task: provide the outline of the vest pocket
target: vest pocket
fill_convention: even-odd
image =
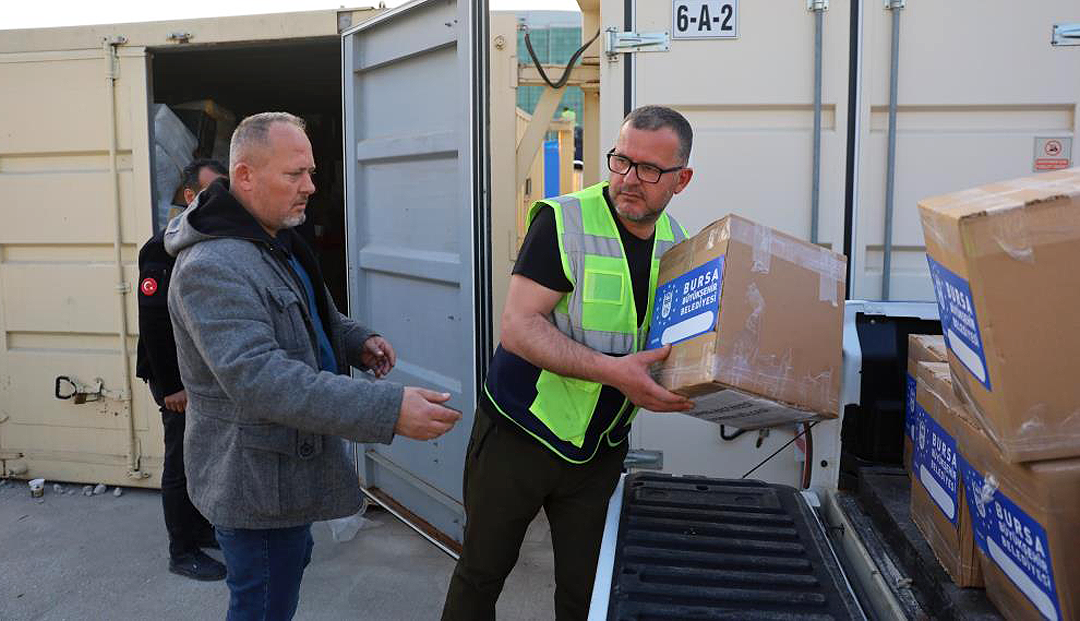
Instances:
[[[582,296],[583,303],[623,304],[624,300],[624,291],[625,285],[623,273],[618,272],[585,268]]]
[[[542,369],[536,384],[538,394],[529,409],[559,439],[570,443],[579,448],[583,445],[584,439],[597,404],[602,386],[598,383],[558,375]]]

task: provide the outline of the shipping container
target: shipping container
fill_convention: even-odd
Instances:
[[[152,106],[212,100],[238,117],[268,109],[286,109],[307,118],[320,172],[314,239],[341,307],[386,335],[400,355],[392,380],[447,391],[465,416],[451,432],[435,441],[356,446],[357,471],[367,492],[452,554],[462,537],[461,473],[477,395],[498,331],[498,318],[522,226],[518,190],[536,155],[522,145],[538,132],[518,129],[516,86],[535,83],[528,61],[517,58],[515,23],[478,0],[417,0],[388,11],[364,9],[63,29],[0,31],[0,80],[9,96],[0,101],[0,410],[0,475],[155,487],[161,472],[161,436],[153,401],[132,372],[137,324],[133,293],[137,247],[156,230]],[[880,616],[912,610],[873,551],[837,491],[851,471],[844,462],[901,463],[907,333],[940,331],[915,203],[925,196],[1072,164],[1080,93],[1080,49],[1059,33],[1080,21],[1074,1],[1054,0],[1024,6],[962,1],[757,3],[708,0],[580,0],[584,40],[599,32],[570,80],[582,89],[584,184],[607,178],[603,160],[627,111],[642,104],[667,104],[684,113],[695,127],[694,181],[670,206],[691,235],[730,212],[848,256],[840,419],[823,421],[801,439],[795,426],[742,433],[684,416],[642,413],[632,433],[628,467],[671,474],[757,479],[809,489],[812,502],[860,590],[884,593],[872,608]],[[542,95],[534,118],[548,123]]]
[[[66,481],[156,487],[160,482],[163,449],[160,416],[145,384],[134,376],[138,324],[135,294],[138,249],[155,231],[153,105],[210,100],[240,116],[269,109],[289,110],[306,117],[320,168],[320,192],[312,204],[324,226],[318,238],[323,263],[344,308],[345,274],[340,80],[342,31],[379,13],[375,9],[340,10],[117,25],[0,31],[0,197],[0,388],[0,474]]]

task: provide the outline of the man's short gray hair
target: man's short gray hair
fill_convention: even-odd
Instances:
[[[628,114],[624,120],[623,125],[628,124],[635,129],[650,131],[655,131],[665,127],[672,129],[676,134],[680,142],[679,156],[685,166],[689,161],[693,139],[693,132],[690,124],[684,116],[673,109],[667,107],[654,105],[647,105],[635,109]]]
[[[254,147],[264,147],[269,143],[268,134],[270,127],[276,123],[283,123],[292,125],[305,132],[305,126],[303,119],[287,112],[263,112],[244,118],[234,131],[231,137],[229,163],[230,172],[243,156]]]

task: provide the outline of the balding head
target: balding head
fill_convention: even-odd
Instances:
[[[244,118],[234,131],[230,143],[230,151],[229,170],[232,171],[239,162],[245,161],[251,164],[257,164],[264,155],[269,145],[269,135],[270,129],[274,124],[281,123],[294,126],[302,132],[306,129],[303,119],[286,112],[264,112]]]
[[[252,214],[269,234],[274,235],[282,229],[298,226],[304,221],[307,200],[315,191],[313,180],[315,168],[311,145],[304,131],[304,123],[299,117],[283,112],[260,113],[244,119],[234,132],[230,148],[231,192],[248,212]]]

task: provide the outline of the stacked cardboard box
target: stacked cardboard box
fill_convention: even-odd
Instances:
[[[917,365],[921,362],[934,362],[943,363],[947,362],[947,355],[943,335],[929,335],[911,334],[908,339],[907,392],[905,406],[905,426],[903,459],[906,471],[911,474],[911,466],[913,430],[916,419],[915,415],[916,409]]]
[[[1075,377],[1080,359],[1080,268],[1080,167],[986,186],[920,201],[919,206],[931,275],[936,293],[956,389],[977,416],[1008,462],[1017,463],[1080,455],[1080,383]]]
[[[742,429],[749,429],[838,416],[842,357],[843,302],[845,294],[846,258],[835,253],[736,216],[727,216],[664,253],[661,262],[648,344],[649,349],[674,344],[670,356],[653,370],[658,382],[666,388],[692,398],[697,408],[689,414]]]
[[[1072,619],[1080,617],[1080,466],[1080,383],[1074,378],[1080,366],[1080,268],[1080,168],[983,186],[919,202],[931,275],[937,297],[957,404],[952,410],[978,420],[979,426],[958,425],[959,469],[988,597],[1012,619]]]
[[[1080,619],[1080,457],[1023,464],[1009,464],[995,444],[985,434],[969,426],[961,426],[959,439],[961,474],[988,597],[1010,619]]]
[[[973,535],[971,517],[966,503],[958,465],[958,440],[963,425],[975,429],[977,424],[963,416],[954,395],[948,364],[943,362],[922,362],[917,365],[916,406],[914,416],[914,446],[911,497],[912,519],[953,581],[960,587],[981,587],[983,582]]]

